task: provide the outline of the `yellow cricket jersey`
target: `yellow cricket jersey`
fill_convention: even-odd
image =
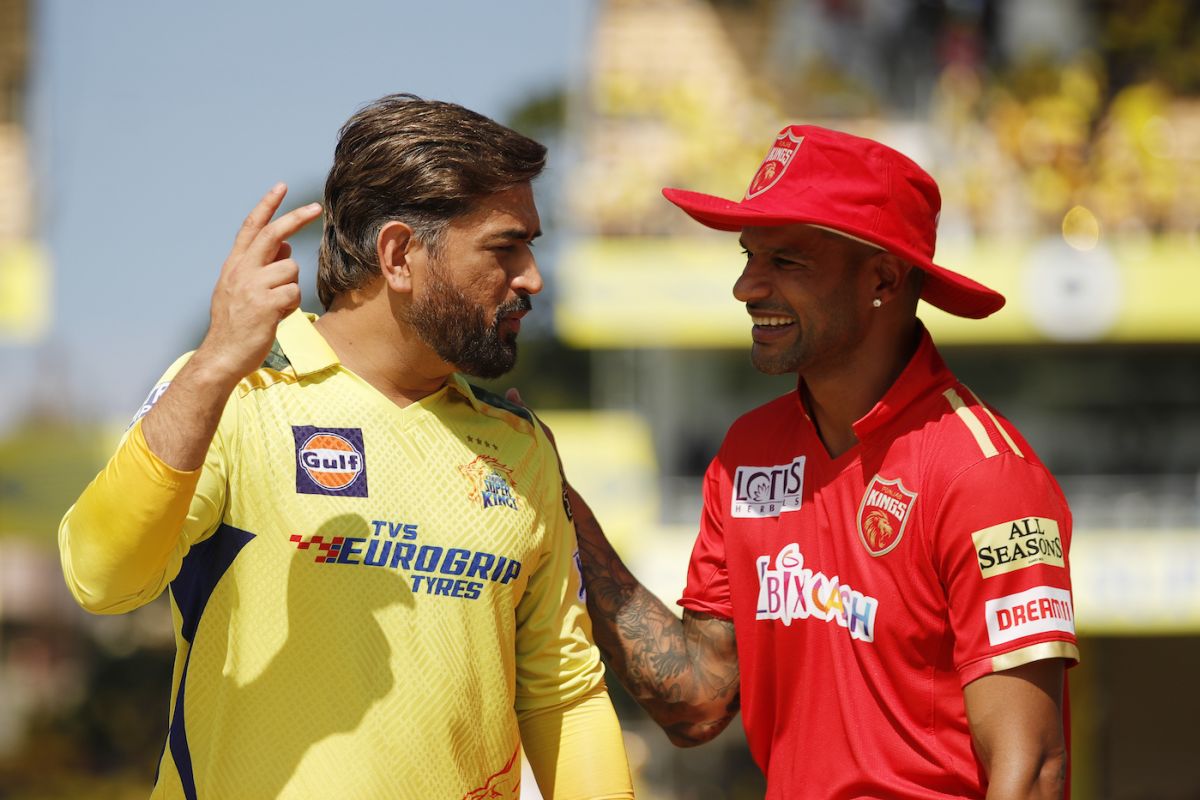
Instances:
[[[343,367],[305,314],[285,318],[270,358],[231,395],[202,471],[179,473],[152,457],[136,421],[114,459],[64,518],[59,535],[65,573],[75,597],[90,610],[108,613],[139,607],[169,587],[177,647],[168,735],[153,796],[157,798],[516,798],[519,792],[521,727],[539,779],[548,773],[557,797],[631,797],[627,768],[582,599],[574,533],[554,450],[527,411],[472,387],[459,375],[421,401],[402,409]],[[564,772],[562,754],[550,752],[539,770],[529,732],[549,727],[551,738],[572,727],[553,715],[588,708],[604,745],[599,763],[580,757]],[[171,527],[163,498],[191,484],[196,488]],[[187,358],[172,367],[139,414],[144,414]]]

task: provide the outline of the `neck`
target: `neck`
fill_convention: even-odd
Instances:
[[[315,326],[336,354],[341,364],[402,408],[440,390],[454,368],[442,360],[408,327],[398,323],[384,287],[373,286],[343,294],[336,298],[330,309],[316,321]]]
[[[919,342],[916,323],[914,319],[908,324],[889,331],[878,325],[856,349],[831,367],[809,370],[802,374],[801,394],[829,456],[836,458],[858,443],[852,424],[865,416],[879,401],[895,382],[911,358]]]

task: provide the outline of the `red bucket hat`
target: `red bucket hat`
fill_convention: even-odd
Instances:
[[[745,227],[805,223],[824,228],[875,245],[921,268],[926,273],[921,298],[935,306],[960,317],[983,318],[1000,309],[1006,303],[1003,295],[963,275],[932,263],[941,198],[935,181],[911,159],[875,141],[815,126],[795,125],[782,129],[740,202],[676,188],[663,188],[664,196],[704,226],[734,232]]]

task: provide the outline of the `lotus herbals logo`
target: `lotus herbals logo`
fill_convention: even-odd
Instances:
[[[756,518],[779,517],[782,513],[800,510],[802,503],[805,456],[797,456],[790,463],[767,466],[738,466],[735,472],[731,500],[731,516],[739,518]]]
[[[474,502],[480,502],[483,508],[503,506],[514,510],[518,509],[516,497],[513,492],[512,470],[491,456],[479,455],[472,462],[457,467],[471,485],[467,497]]]
[[[367,478],[362,430],[358,428],[319,428],[311,426],[292,426],[296,450],[296,487],[297,493],[367,497]]]

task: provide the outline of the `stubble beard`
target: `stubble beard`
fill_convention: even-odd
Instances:
[[[487,322],[484,308],[471,302],[461,290],[450,282],[435,264],[431,264],[429,285],[426,297],[410,306],[405,315],[405,320],[423,341],[443,359],[465,374],[484,379],[497,378],[511,370],[517,361],[517,336],[515,332],[502,335],[499,327],[508,314],[531,310],[532,304],[527,294],[499,306],[491,323]]]
[[[754,344],[751,350],[751,362],[757,370],[768,375],[795,373],[802,375],[814,369],[825,370],[843,363],[865,335],[865,328],[851,313],[852,296],[847,294],[830,298],[824,325],[817,325],[815,320],[810,320],[808,325],[803,327],[797,317],[796,339],[783,351],[772,354],[766,346]]]
[[[773,355],[767,352],[767,348],[757,344],[752,345],[751,354],[752,365],[760,372],[769,375],[777,375],[801,371],[805,360],[805,345],[802,332],[800,332],[801,339],[791,346],[785,352]]]

